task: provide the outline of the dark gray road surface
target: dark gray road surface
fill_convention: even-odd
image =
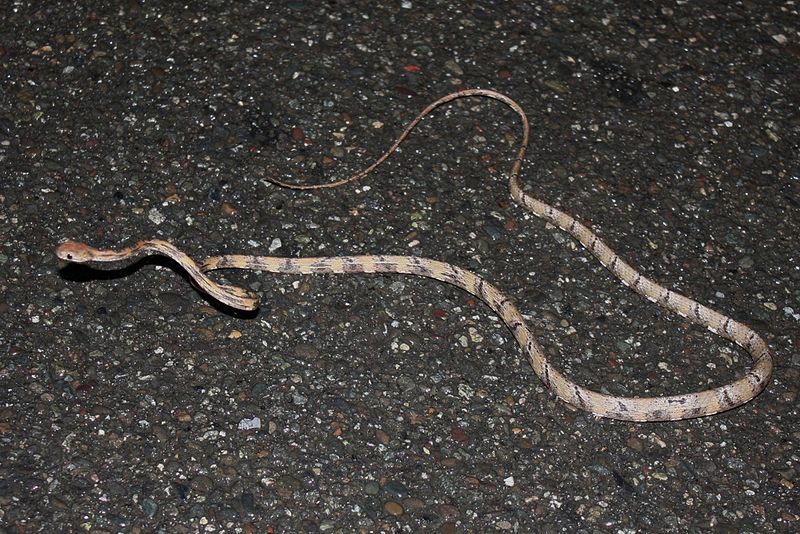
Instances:
[[[800,28],[797,2],[549,3],[429,2],[374,2],[2,2],[0,36],[0,532],[694,532],[796,532],[800,526],[798,401],[800,321],[800,164],[798,160]],[[559,402],[538,381],[502,323],[469,295],[440,283],[400,276],[286,276],[229,274],[229,280],[258,290],[264,303],[257,316],[237,316],[214,308],[166,262],[151,261],[124,273],[60,272],[51,249],[66,237],[115,248],[149,237],[168,239],[199,257],[225,251],[296,256],[363,253],[419,254],[475,269],[518,300],[557,365],[581,383],[614,393],[653,395],[717,386],[746,371],[748,357],[734,346],[663,312],[620,285],[566,235],[530,216],[510,199],[504,181],[520,131],[512,111],[481,97],[452,104],[425,121],[399,154],[357,185],[313,193],[283,191],[262,181],[268,175],[312,183],[342,178],[376,158],[415,113],[438,96],[465,87],[494,88],[520,101],[533,121],[532,151],[523,173],[532,193],[589,222],[623,257],[652,277],[757,328],[774,348],[778,370],[766,393],[740,410],[699,420],[660,424],[631,424],[597,419]]]

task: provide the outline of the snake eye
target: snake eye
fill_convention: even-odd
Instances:
[[[72,260],[73,259],[73,255],[71,253],[67,253],[66,257],[67,257],[68,260]]]

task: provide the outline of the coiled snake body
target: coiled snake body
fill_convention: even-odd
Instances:
[[[296,189],[312,189],[340,186],[363,177],[389,157],[422,119],[438,106],[458,98],[477,96],[489,97],[509,105],[520,117],[523,128],[523,137],[510,173],[509,184],[511,194],[515,201],[536,215],[572,235],[612,273],[624,284],[649,300],[736,343],[750,354],[754,363],[744,376],[725,385],[704,391],[661,397],[621,397],[593,391],[575,383],[551,365],[516,305],[495,286],[469,271],[447,263],[419,257],[386,255],[296,258],[242,255],[228,255],[209,257],[197,263],[169,242],[158,240],[140,241],[133,246],[117,251],[96,249],[83,243],[68,241],[56,247],[56,256],[66,262],[85,264],[98,268],[118,268],[132,263],[147,255],[162,255],[172,258],[184,268],[199,289],[228,306],[244,310],[252,310],[258,308],[258,297],[243,288],[218,284],[205,273],[219,269],[253,269],[276,273],[399,273],[427,277],[457,286],[479,298],[502,318],[527,356],[535,373],[553,393],[566,402],[602,417],[636,421],[660,421],[685,419],[714,414],[742,405],[755,397],[766,387],[772,374],[773,362],[766,342],[751,328],[678,293],[672,291],[645,277],[623,260],[586,226],[571,216],[525,193],[519,180],[519,173],[529,140],[529,124],[523,109],[509,97],[491,90],[471,89],[449,94],[430,104],[412,121],[388,150],[366,169],[346,179],[319,185],[297,185],[270,179],[276,185]]]

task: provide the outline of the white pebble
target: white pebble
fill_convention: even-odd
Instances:
[[[793,308],[787,306],[783,308],[783,310],[786,315],[791,317],[798,321],[800,321],[800,315],[799,313],[795,313]]]
[[[256,416],[250,419],[245,418],[241,420],[238,425],[238,430],[248,430],[261,428],[261,422],[260,418]]]
[[[167,218],[162,214],[155,208],[151,208],[148,213],[148,218],[153,224],[159,225],[163,223]]]

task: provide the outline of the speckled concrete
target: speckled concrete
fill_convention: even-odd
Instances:
[[[794,532],[798,530],[800,339],[800,166],[798,162],[800,25],[794,2],[607,4],[548,3],[511,8],[495,2],[413,2],[212,2],[194,3],[6,2],[0,34],[0,532],[668,532]],[[494,88],[518,100],[533,121],[532,146],[523,174],[531,193],[578,216],[642,272],[754,327],[767,338],[776,355],[776,375],[764,395],[739,410],[705,419],[663,424],[631,424],[596,419],[557,400],[538,381],[502,323],[470,295],[435,282],[400,276],[279,276],[230,274],[230,281],[258,290],[265,304],[255,317],[225,314],[198,295],[171,264],[154,260],[122,273],[59,270],[51,250],[66,237],[114,248],[148,236],[168,239],[200,257],[225,251],[296,256],[368,253],[420,254],[474,269],[516,298],[558,366],[581,383],[619,394],[665,394],[719,385],[746,370],[747,356],[736,347],[661,311],[620,285],[571,239],[515,206],[503,182],[520,132],[513,112],[487,99],[462,100],[434,113],[387,163],[356,185],[311,193],[280,190],[262,180],[267,175],[308,183],[333,181],[368,165],[427,102],[464,86]]]

